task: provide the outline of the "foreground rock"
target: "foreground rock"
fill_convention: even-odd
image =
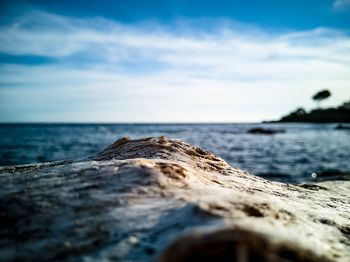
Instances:
[[[120,139],[97,155],[80,161],[51,163],[0,168],[0,261],[152,261],[158,259],[162,261],[273,261],[350,261],[350,181],[323,182],[316,184],[292,185],[268,181],[232,167],[215,155],[182,142],[161,137],[136,140]]]

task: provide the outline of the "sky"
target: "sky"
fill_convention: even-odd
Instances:
[[[322,103],[323,107],[336,106],[350,99],[350,0],[249,0],[245,1],[209,0],[147,0],[51,1],[35,0],[29,1],[1,0],[0,7],[0,122],[239,122],[254,122],[277,119],[300,106],[308,110],[317,107],[311,98],[317,91],[327,88],[333,95]]]

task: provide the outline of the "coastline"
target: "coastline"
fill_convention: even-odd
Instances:
[[[320,108],[314,109],[308,112],[302,108],[298,108],[294,111],[282,117],[278,120],[274,121],[267,121],[273,123],[346,123],[344,124],[350,123],[350,102],[347,102],[337,107],[331,108]]]

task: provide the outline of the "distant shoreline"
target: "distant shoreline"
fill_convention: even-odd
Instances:
[[[320,109],[320,108],[309,111],[311,112],[306,112],[303,108],[299,108],[287,115],[278,120],[272,121],[265,121],[262,123],[350,123],[350,102],[347,102],[342,105],[336,108],[332,108]]]
[[[0,126],[27,126],[32,125],[41,126],[46,126],[53,125],[51,126],[68,125],[84,126],[95,125],[257,125],[274,123],[278,124],[279,123],[304,124],[336,124],[342,122],[280,122],[280,120],[264,120],[259,122],[193,122],[195,123],[187,122],[147,122],[137,122],[133,123],[123,122],[81,122],[83,123],[75,122],[25,122],[1,123],[0,121]]]

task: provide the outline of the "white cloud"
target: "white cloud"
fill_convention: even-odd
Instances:
[[[15,56],[34,55],[46,56],[57,59],[58,63],[32,66],[7,64],[0,67],[0,120],[57,121],[233,121],[254,121],[276,118],[300,105],[312,106],[310,96],[321,88],[329,87],[334,94],[327,105],[337,104],[350,97],[349,87],[350,79],[350,57],[346,55],[350,53],[350,37],[341,31],[323,28],[299,32],[274,33],[229,22],[217,22],[217,31],[207,31],[184,21],[170,26],[143,23],[128,25],[100,18],[78,19],[37,11],[20,17],[12,23],[0,27],[0,52]]]
[[[341,10],[348,9],[350,8],[350,0],[335,0],[333,4],[333,8],[337,10]]]

